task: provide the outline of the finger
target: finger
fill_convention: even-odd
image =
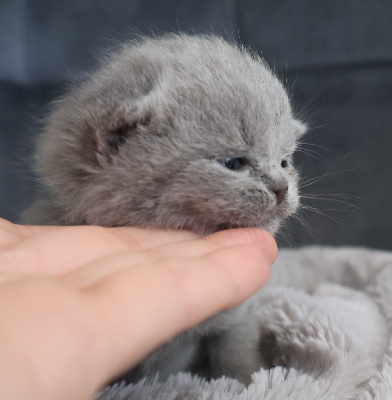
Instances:
[[[185,242],[175,242],[156,247],[153,249],[155,254],[166,256],[174,255],[181,256],[199,256],[215,250],[221,246],[230,247],[231,245],[246,244],[252,244],[259,245],[264,249],[266,257],[268,258],[271,264],[275,261],[277,254],[277,245],[273,237],[267,232],[258,228],[242,228],[240,229],[233,229],[220,231],[200,239],[201,240],[188,240],[185,246]]]
[[[149,352],[182,331],[202,321],[220,310],[232,307],[243,301],[266,283],[269,276],[269,262],[260,246],[241,244],[209,253],[199,259],[189,259],[158,263],[151,267],[141,266],[134,268],[123,269],[92,286],[86,291],[96,308],[102,322],[108,329],[109,341],[113,347],[109,351],[110,357],[107,361],[116,375],[128,367],[130,360],[137,362]]]
[[[52,230],[56,228],[55,226],[39,226],[25,225],[15,224],[7,220],[0,218],[0,249],[4,248],[13,244],[23,239],[37,234],[43,232]]]
[[[260,246],[262,250],[264,255],[267,259],[271,265],[276,259],[278,253],[278,249],[277,244],[275,240],[271,234],[266,231],[259,228],[242,228],[240,229],[233,229],[224,231],[220,231],[213,234],[209,236],[209,239],[219,244],[223,239],[228,247],[231,244],[240,244],[240,243]]]
[[[155,266],[165,258],[155,254],[145,250],[146,251],[125,252],[115,253],[94,261],[83,266],[60,277],[61,281],[73,288],[85,288],[90,287],[114,274],[121,272],[122,270],[136,268],[145,266],[146,268]]]
[[[239,229],[234,232],[226,231],[220,232],[201,239],[169,243],[148,249],[145,249],[143,252],[137,251],[130,253],[124,252],[112,254],[97,261],[92,262],[76,270],[64,275],[63,280],[68,284],[75,287],[85,287],[93,284],[102,279],[123,269],[148,265],[155,265],[160,262],[168,262],[173,259],[182,258],[186,259],[191,258],[200,257],[221,248],[229,248],[232,246],[241,244],[256,245],[261,247],[271,265],[276,258],[277,250],[276,243],[272,236],[268,233],[259,229]]]
[[[197,237],[194,233],[183,231],[167,231],[147,230],[135,228],[105,228],[94,226],[78,226],[76,227],[56,227],[55,229],[45,230],[19,241],[13,245],[1,251],[1,269],[14,271],[46,273],[54,275],[60,275],[80,267],[85,264],[113,253],[131,250],[135,251],[177,241],[187,240]]]

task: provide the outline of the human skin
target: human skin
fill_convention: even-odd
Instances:
[[[222,231],[202,238],[190,232],[149,230],[134,228],[106,228],[90,226],[58,227],[22,226],[0,219],[0,399],[54,400],[67,399],[91,399],[105,384],[136,364],[149,353],[181,332],[221,310],[234,307],[250,296],[268,281],[269,267],[276,258],[277,250],[275,241],[270,234],[257,228]]]

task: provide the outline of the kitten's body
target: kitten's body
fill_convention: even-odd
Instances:
[[[35,223],[122,225],[175,229],[188,229],[204,234],[227,228],[257,226],[275,233],[281,221],[298,208],[297,174],[290,160],[298,139],[305,129],[293,118],[287,95],[279,82],[260,59],[217,38],[188,36],[167,36],[160,40],[149,39],[137,44],[126,45],[82,85],[74,88],[56,103],[38,140],[35,168],[47,187],[47,196],[40,200],[27,212],[26,222]],[[180,345],[189,350],[181,365],[174,366],[164,360],[165,370],[163,375],[192,368],[200,350],[201,338],[206,331],[212,334],[228,326],[235,317],[233,312],[220,314],[208,322],[185,334],[144,363],[143,374],[162,371],[161,356]]]

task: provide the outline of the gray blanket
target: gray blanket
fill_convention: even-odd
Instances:
[[[223,336],[214,354],[224,366],[222,372],[225,376],[210,381],[185,373],[174,375],[165,382],[144,380],[132,385],[117,385],[106,389],[101,396],[101,400],[226,400],[234,399],[239,400],[316,400],[350,399],[367,400],[374,399],[387,400],[392,399],[392,350],[391,339],[392,317],[392,253],[356,248],[332,248],[314,247],[297,250],[282,250],[277,261],[272,268],[273,272],[269,284],[243,305],[244,315],[241,321]]]

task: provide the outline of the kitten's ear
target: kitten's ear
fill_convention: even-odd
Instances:
[[[111,162],[113,156],[119,152],[121,146],[125,143],[127,139],[133,135],[140,134],[147,129],[151,121],[152,114],[146,104],[140,104],[123,104],[114,111],[108,112],[99,118],[101,122],[95,131],[96,149],[96,158],[100,165]]]
[[[294,120],[294,124],[293,122],[295,133],[298,138],[304,135],[306,132],[308,128],[306,124],[297,120]]]

